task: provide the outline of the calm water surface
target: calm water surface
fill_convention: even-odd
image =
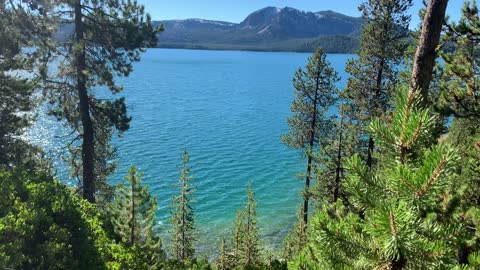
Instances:
[[[126,173],[128,167],[133,163],[145,173],[143,181],[159,199],[157,220],[163,232],[168,235],[168,219],[172,197],[176,190],[172,187],[178,180],[180,157],[184,148],[188,148],[195,183],[197,187],[195,207],[199,234],[198,248],[205,250],[219,242],[220,237],[228,235],[235,213],[245,199],[245,190],[249,181],[253,182],[258,204],[258,222],[266,245],[277,247],[295,219],[296,210],[301,200],[299,194],[303,183],[296,176],[304,171],[304,163],[299,153],[284,146],[278,137],[287,131],[286,119],[290,114],[289,109],[293,96],[292,77],[295,70],[305,64],[310,54],[221,51],[207,51],[150,49],[143,56],[141,62],[135,64],[134,71],[129,78],[121,80],[126,89],[122,93],[126,98],[132,120],[130,129],[122,138],[114,137],[113,144],[118,147],[119,165],[116,173],[110,177],[111,183],[118,183]],[[28,135],[32,141],[44,147],[57,164],[59,179],[73,185],[77,181],[66,178],[66,169],[61,162],[62,145],[58,137],[66,132],[64,128],[53,120],[41,114],[37,123]],[[341,86],[345,83],[345,62],[353,55],[329,55],[328,59],[342,77]]]

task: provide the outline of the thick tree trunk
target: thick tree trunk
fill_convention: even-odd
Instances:
[[[94,194],[95,192],[94,156],[94,134],[93,125],[89,109],[89,101],[86,84],[86,80],[87,80],[85,72],[86,68],[86,57],[84,41],[84,28],[82,20],[82,9],[81,0],[76,0],[74,7],[75,15],[75,30],[76,42],[80,48],[74,48],[75,52],[75,62],[77,77],[77,88],[79,100],[79,107],[81,118],[81,122],[83,130],[82,154],[83,184],[83,197],[93,204],[95,200]]]
[[[430,0],[428,4],[422,25],[421,34],[413,63],[413,69],[410,87],[410,91],[414,91],[420,89],[423,100],[423,105],[428,107],[428,92],[430,83],[432,79],[432,75],[436,57],[436,49],[439,44],[441,31],[445,16],[448,0]]]

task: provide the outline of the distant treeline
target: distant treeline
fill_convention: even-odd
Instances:
[[[334,36],[323,36],[311,39],[293,39],[282,41],[257,44],[227,44],[205,43],[194,43],[172,42],[159,42],[157,47],[164,48],[192,49],[201,50],[229,50],[252,51],[281,52],[302,52],[307,53],[314,52],[318,47],[323,48],[326,53],[337,53],[341,54],[354,53],[359,47],[359,38],[355,36],[332,35]]]

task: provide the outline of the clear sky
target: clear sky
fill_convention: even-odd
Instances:
[[[138,2],[144,4],[147,12],[151,14],[154,20],[163,20],[178,19],[197,18],[226,21],[238,23],[251,13],[257,10],[268,6],[283,7],[287,6],[306,11],[314,11],[331,10],[352,16],[361,16],[357,6],[364,0],[138,0]],[[450,0],[448,6],[448,13],[452,19],[458,19],[460,16],[460,11],[463,4],[463,0]],[[419,24],[418,11],[423,5],[421,0],[413,0],[414,4],[410,11],[412,18],[411,29]]]

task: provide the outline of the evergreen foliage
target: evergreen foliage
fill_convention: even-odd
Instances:
[[[152,27],[149,14],[145,15],[143,6],[138,5],[136,1],[79,0],[73,1],[54,1],[56,18],[58,23],[66,21],[73,22],[74,32],[65,43],[49,47],[45,57],[52,56],[57,63],[55,70],[42,71],[46,82],[45,93],[51,105],[51,114],[60,120],[64,120],[76,135],[68,146],[71,153],[71,164],[75,175],[81,179],[84,198],[91,202],[95,202],[95,195],[99,189],[107,199],[110,195],[105,177],[115,169],[115,163],[107,162],[114,156],[115,152],[108,142],[115,131],[123,132],[129,128],[130,117],[127,116],[127,109],[124,98],[110,99],[123,89],[116,81],[116,77],[129,75],[133,68],[132,63],[140,60],[140,55],[148,46],[156,43],[156,33],[161,29]],[[102,89],[106,94],[98,96]]]
[[[37,162],[38,150],[20,138],[35,116],[31,113],[37,103],[33,95],[33,89],[36,77],[28,78],[25,71],[32,71],[35,66],[38,59],[30,53],[22,52],[22,47],[32,45],[27,34],[36,30],[34,25],[30,25],[23,22],[24,17],[19,15],[19,13],[34,12],[27,6],[16,6],[11,3],[0,2],[0,112],[0,168],[11,169],[17,167],[31,167]],[[35,16],[37,21],[39,16]],[[34,36],[38,37],[40,33]]]
[[[66,186],[53,179],[45,173],[28,172],[24,170],[17,170],[13,172],[0,171],[0,268],[7,269],[140,269],[136,263],[133,252],[117,244],[108,237],[108,233],[103,228],[104,224],[102,215],[96,210],[95,206],[79,198]]]
[[[142,186],[141,178],[143,174],[139,173],[135,166],[132,165],[128,171],[128,175],[124,178],[128,185],[121,184],[117,186],[114,200],[109,204],[109,208],[112,219],[113,228],[121,243],[137,252],[143,253],[144,262],[148,265],[148,269],[156,269],[160,266],[165,257],[162,247],[161,241],[154,230],[155,222],[155,213],[157,209],[157,196],[152,197],[149,192],[148,186]]]
[[[355,154],[357,138],[362,135],[359,125],[352,120],[348,118],[348,113],[345,111],[350,107],[342,105],[338,105],[338,116],[331,117],[330,135],[323,138],[324,141],[323,148],[315,154],[315,173],[317,177],[317,181],[313,187],[311,194],[317,205],[318,206],[327,203],[333,203],[340,199],[347,205],[348,203],[348,196],[343,189],[342,182],[346,175],[344,167],[346,159]]]
[[[216,266],[218,270],[226,270],[231,269],[234,267],[232,265],[233,263],[229,255],[227,248],[225,239],[222,239],[219,250],[219,254],[220,253],[216,261]]]
[[[191,175],[191,168],[188,164],[190,158],[187,150],[185,149],[182,155],[182,165],[180,166],[179,191],[179,195],[173,197],[171,217],[170,220],[173,228],[171,241],[173,258],[181,262],[185,262],[194,259],[195,255],[195,250],[193,246],[195,239],[195,219],[194,210],[192,204],[194,202],[193,198],[194,188],[190,182],[194,179]]]
[[[155,43],[159,28],[153,27],[142,6],[131,0],[84,0],[0,1],[0,269],[101,269],[278,270],[289,269],[480,269],[480,112],[478,98],[480,17],[476,2],[466,0],[459,23],[449,25],[445,40],[454,44],[455,50],[442,53],[445,69],[434,66],[442,18],[435,18],[445,7],[448,0],[429,0],[412,68],[401,74],[411,87],[400,87],[398,67],[406,50],[409,18],[406,12],[413,0],[368,0],[360,7],[365,21],[358,58],[348,62],[347,71],[352,75],[344,92],[340,94],[334,86],[339,79],[322,49],[315,50],[304,69],[298,69],[293,79],[295,98],[291,107],[292,115],[287,121],[290,130],[281,138],[285,144],[306,154],[307,162],[303,205],[299,208],[296,225],[284,240],[281,262],[263,253],[257,220],[256,203],[252,183],[248,184],[246,201],[236,214],[229,242],[222,240],[215,266],[195,254],[195,212],[193,207],[195,190],[187,150],[183,151],[177,195],[173,197],[171,216],[172,229],[172,260],[167,259],[155,227],[157,200],[141,182],[142,174],[132,165],[124,182],[115,189],[107,184],[106,177],[115,170],[115,150],[109,143],[112,136],[129,128],[129,119],[124,98],[112,99],[123,89],[114,78],[128,75],[146,47]],[[20,139],[33,118],[32,111],[37,103],[33,93],[39,85],[50,102],[50,113],[67,124],[75,136],[70,144],[72,170],[82,181],[83,198],[77,195],[77,191],[57,181],[40,166],[47,162],[39,158],[39,151]],[[54,39],[55,23],[72,26],[74,30],[63,45]],[[453,116],[449,132],[437,141],[445,122],[428,106],[433,100],[444,117]],[[316,200],[315,217],[308,221],[310,199]],[[335,117],[329,110],[336,106],[340,109]],[[315,44],[305,39],[309,48]],[[99,206],[106,206],[106,211],[99,211]]]
[[[460,161],[459,163],[464,165],[458,167],[457,175],[460,179],[454,182],[467,183],[468,188],[465,191],[465,196],[464,201],[467,205],[472,206],[480,207],[480,128],[480,122],[477,118],[471,117],[469,118],[455,118],[452,123],[446,141],[455,146],[459,150]]]
[[[446,141],[454,146],[458,149],[460,158],[459,163],[463,166],[458,166],[452,181],[458,184],[454,186],[459,190],[461,203],[461,213],[465,218],[466,222],[470,222],[469,228],[474,228],[477,232],[479,227],[478,215],[480,207],[480,122],[478,118],[472,117],[463,117],[454,119],[449,131]],[[467,231],[464,239],[460,239],[458,254],[458,258],[459,262],[466,264],[472,254],[480,252],[480,234]]]
[[[303,213],[301,208],[299,208],[297,216],[297,220],[295,225],[293,229],[288,233],[283,242],[282,253],[282,258],[289,261],[296,257],[303,249],[308,241],[307,227],[303,220]]]
[[[364,212],[363,217],[346,210],[340,202],[332,205],[325,205],[315,218],[311,228],[312,233],[308,247],[304,251],[290,266],[294,269],[308,269],[305,265],[317,265],[315,269],[427,269],[452,268],[458,265],[456,259],[458,243],[465,239],[465,234],[476,234],[463,219],[467,216],[458,215],[457,188],[453,188],[452,176],[455,170],[458,157],[457,153],[451,146],[442,143],[429,147],[424,146],[434,121],[427,109],[419,109],[420,99],[417,94],[403,90],[397,100],[390,124],[384,124],[380,119],[374,119],[370,126],[372,134],[377,142],[381,160],[377,169],[373,171],[356,155],[349,160],[347,168],[349,173],[344,186],[353,205]],[[479,256],[470,254],[470,259]],[[455,183],[460,186],[464,183]]]
[[[441,102],[440,106],[445,113],[452,114],[458,117],[480,117],[480,88],[479,84],[480,76],[480,66],[478,60],[480,56],[480,19],[479,12],[476,1],[466,1],[462,11],[462,16],[459,23],[450,25],[446,38],[447,41],[453,42],[455,50],[441,54],[442,58],[445,62],[443,77],[441,88]]]
[[[232,236],[231,243],[233,250],[234,263],[235,267],[246,268],[253,267],[261,262],[261,250],[259,230],[257,226],[256,209],[256,201],[255,201],[252,183],[250,183],[247,189],[247,199],[242,208],[237,213],[232,231]]]
[[[348,60],[346,71],[352,76],[348,78],[346,89],[343,94],[349,107],[346,111],[352,121],[360,123],[363,133],[357,139],[357,153],[363,153],[367,164],[370,168],[373,164],[374,141],[372,137],[368,135],[368,125],[373,117],[383,117],[391,108],[390,100],[393,92],[393,86],[397,83],[398,67],[403,59],[404,52],[408,46],[407,38],[409,33],[408,29],[410,18],[406,13],[408,9],[412,4],[412,0],[369,0],[360,6],[365,23],[360,39],[360,46],[357,59]]]
[[[307,166],[305,176],[305,189],[303,195],[304,199],[303,212],[303,219],[306,224],[308,220],[308,211],[310,192],[310,185],[314,169],[314,153],[323,148],[326,142],[326,138],[331,135],[331,121],[327,116],[327,112],[335,103],[337,99],[335,83],[339,81],[338,73],[334,71],[330,64],[326,59],[326,55],[322,49],[317,49],[315,53],[309,58],[305,69],[299,68],[296,72],[293,79],[293,83],[295,90],[295,98],[291,106],[292,116],[287,119],[289,129],[288,133],[282,136],[282,141],[288,146],[303,151],[307,158]]]

